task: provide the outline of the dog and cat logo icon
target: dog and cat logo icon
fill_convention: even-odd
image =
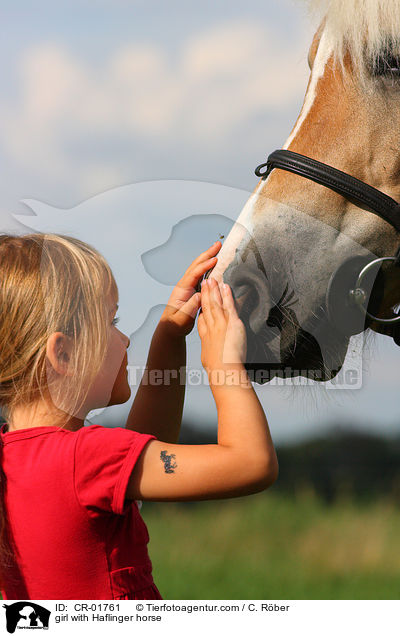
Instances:
[[[20,601],[7,605],[3,603],[6,613],[6,624],[7,632],[12,634],[15,633],[16,629],[48,629],[49,619],[51,612],[47,609],[35,603],[28,601]]]

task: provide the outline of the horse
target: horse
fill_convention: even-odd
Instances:
[[[368,330],[391,337],[400,345],[400,317],[395,310],[400,301],[400,256],[399,245],[400,213],[400,3],[396,0],[313,0],[310,10],[322,10],[308,54],[310,76],[301,111],[288,138],[281,149],[272,153],[255,171],[260,179],[224,242],[218,256],[218,264],[205,275],[230,285],[238,313],[246,328],[247,338],[246,368],[255,382],[262,384],[277,375],[285,378],[301,376],[320,382],[332,381],[342,368],[351,336]]]

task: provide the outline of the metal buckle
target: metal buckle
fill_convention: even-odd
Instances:
[[[366,274],[374,265],[387,261],[393,261],[397,262],[397,257],[383,257],[374,260],[367,264],[361,271],[356,282],[354,289],[350,290],[349,295],[352,302],[358,306],[369,318],[378,323],[383,324],[395,324],[400,322],[400,314],[392,318],[386,318],[386,319],[375,316],[369,312],[364,305],[367,299],[367,295],[361,285]]]

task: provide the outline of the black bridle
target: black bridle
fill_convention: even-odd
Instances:
[[[361,327],[359,316],[363,315],[382,325],[382,332],[393,337],[396,343],[400,346],[400,314],[395,313],[389,318],[381,318],[370,313],[369,297],[374,281],[370,278],[375,266],[391,260],[395,266],[400,266],[400,247],[395,256],[373,259],[357,256],[351,257],[334,272],[329,283],[327,297],[327,309],[332,322],[342,319],[343,329],[347,329],[349,336],[364,330],[364,320]],[[333,167],[303,155],[287,150],[277,150],[270,154],[266,162],[256,167],[255,174],[265,180],[275,167],[294,173],[331,189],[357,205],[364,206],[385,220],[400,233],[400,204],[384,193],[358,179]],[[339,290],[345,291],[345,295],[341,300],[343,301],[338,313],[337,303]],[[346,306],[347,312],[343,312],[343,302]]]
[[[288,150],[277,150],[269,155],[267,162],[258,166],[255,171],[256,176],[265,179],[275,167],[297,174],[331,189],[359,205],[364,205],[390,223],[400,233],[400,204],[390,197],[373,187],[337,169],[308,157]],[[262,172],[263,167],[267,169]]]

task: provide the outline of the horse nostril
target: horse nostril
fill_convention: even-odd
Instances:
[[[231,288],[234,300],[238,310],[238,314],[244,325],[256,334],[264,327],[266,318],[270,308],[270,297],[269,284],[267,280],[264,276],[260,276],[260,272],[247,267],[228,267],[223,274],[223,281],[228,284]]]
[[[239,286],[231,287],[234,300],[239,316],[243,321],[247,320],[252,311],[256,304],[257,296],[256,290],[252,287],[246,284],[243,284]]]
[[[239,317],[242,312],[245,300],[246,294],[244,294],[238,298],[235,298],[234,296],[234,300],[236,307]]]
[[[281,325],[281,323],[276,315],[270,315],[266,321],[267,326],[270,327],[280,327]]]

